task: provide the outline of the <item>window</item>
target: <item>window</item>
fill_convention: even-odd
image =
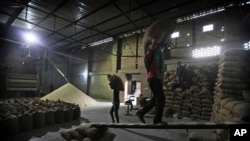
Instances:
[[[214,47],[208,47],[204,48],[194,49],[192,52],[192,57],[194,58],[198,58],[207,57],[216,56],[220,54],[221,52],[221,47],[217,46],[212,46]]]
[[[179,36],[179,32],[173,32],[175,33],[171,34],[171,38],[178,38]]]
[[[203,26],[203,32],[213,31],[214,27],[213,24],[211,24]]]
[[[250,50],[250,41],[246,43],[244,43],[244,49],[246,50]]]

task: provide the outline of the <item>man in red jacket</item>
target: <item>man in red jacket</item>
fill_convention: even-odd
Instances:
[[[145,61],[145,65],[147,72],[147,78],[149,86],[151,90],[152,94],[150,101],[141,109],[136,113],[137,117],[145,124],[144,115],[149,111],[155,106],[155,113],[153,121],[154,125],[155,124],[165,125],[166,123],[162,121],[162,116],[165,102],[165,98],[163,90],[163,83],[162,78],[163,80],[163,74],[165,70],[163,52],[162,54],[161,46],[160,44],[156,44],[156,43],[155,39],[153,39],[146,52],[144,60]]]

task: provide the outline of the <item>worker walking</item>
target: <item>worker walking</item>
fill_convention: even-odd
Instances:
[[[113,74],[113,75],[108,74],[107,77],[109,81],[110,88],[113,89],[113,95],[112,106],[110,110],[110,114],[112,119],[112,122],[115,123],[115,120],[116,118],[116,122],[119,123],[119,113],[118,113],[120,106],[119,92],[122,91],[124,91],[124,87],[122,79],[118,76]],[[115,117],[114,119],[114,115],[115,113]]]
[[[163,90],[163,75],[165,70],[164,59],[160,44],[156,44],[156,40],[152,40],[151,45],[149,46],[144,59],[147,72],[147,77],[148,83],[152,93],[151,99],[150,99],[145,106],[136,113],[137,117],[145,124],[144,115],[148,112],[155,106],[155,113],[153,121],[154,124],[159,125],[157,124],[163,125],[161,124],[165,125],[166,123],[162,121],[162,118],[165,101],[165,96]]]

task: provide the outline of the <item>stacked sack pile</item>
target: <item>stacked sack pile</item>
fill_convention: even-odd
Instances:
[[[174,92],[173,105],[173,111],[179,115],[180,115],[183,105],[182,102],[183,104],[184,97],[184,93],[183,93],[181,88],[176,88]]]
[[[246,121],[250,121],[250,114],[248,111],[250,107],[250,100],[249,86],[250,82],[249,78],[250,66],[250,61],[248,57],[250,53],[249,51],[238,49],[231,49],[226,51],[221,54],[219,62],[219,67],[216,82],[214,88],[214,103],[212,109],[211,121],[242,121],[240,120]],[[202,133],[203,132],[190,132],[188,139],[194,141],[194,140],[205,141],[221,141],[228,140],[229,136],[229,131],[225,129],[218,129],[214,131]]]
[[[165,109],[164,113],[165,113],[167,117],[171,117],[173,114],[175,94],[175,89],[178,84],[176,77],[176,73],[175,70],[168,70],[168,71],[164,73],[163,84],[163,89],[165,92],[166,97],[165,100],[165,106],[164,111]]]
[[[181,88],[177,87],[178,83],[176,79],[175,71],[170,70],[172,71],[167,72],[166,78],[164,80],[165,84],[166,96],[166,102],[165,104],[166,114],[169,110],[170,107],[174,112],[183,117],[189,117],[196,120],[210,120],[211,112],[212,112],[213,98],[213,88],[215,81],[218,68],[218,65],[214,63],[210,64],[205,65],[207,66],[199,65],[189,65],[186,70],[185,84],[185,88],[184,92]]]
[[[1,100],[0,103],[0,135],[3,136],[9,136],[17,134],[21,132],[29,131],[33,129],[38,129],[48,125],[51,125],[59,123],[68,122],[75,120],[79,120],[81,112],[79,106],[74,104],[64,102],[59,100],[57,101],[51,101],[47,100],[45,101],[41,100],[38,98],[13,98],[11,99]]]
[[[250,107],[250,98],[249,100],[250,95],[249,91],[250,79],[250,61],[249,57],[250,55],[250,51],[239,49],[231,49],[226,51],[220,56],[218,76],[216,84],[214,94],[215,92],[214,99],[213,111],[212,115],[211,120],[216,121],[238,121],[245,120],[249,121],[250,117],[249,109]]]

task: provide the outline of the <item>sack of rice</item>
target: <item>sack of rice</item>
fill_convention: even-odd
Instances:
[[[228,49],[224,51],[221,55],[229,56],[234,55],[236,55],[244,57],[244,58],[248,56],[249,55],[249,51],[247,50],[242,49],[238,48],[230,48],[232,49]]]
[[[23,131],[28,131],[33,129],[33,116],[30,114],[25,114],[21,116],[20,115],[19,120],[20,130]]]
[[[51,125],[55,124],[55,113],[54,115],[55,111],[50,110],[50,111],[45,112],[45,125]]]
[[[104,135],[99,138],[94,141],[113,141],[116,135],[108,130],[109,131],[107,131],[103,134]]]
[[[79,133],[77,130],[73,129],[74,130],[70,130],[68,131],[69,135],[72,139],[79,140],[79,141],[83,140],[85,136]],[[72,141],[72,140],[71,139],[71,141]]]
[[[233,113],[241,117],[250,117],[250,112],[249,111],[250,107],[250,103],[248,102],[243,102],[245,103],[241,103],[234,106],[232,110]]]
[[[227,61],[225,62],[226,61],[222,62],[219,66],[219,68],[228,68],[232,67],[239,68],[243,69],[249,65],[245,63],[240,62],[242,63],[239,62],[237,63],[233,61]]]
[[[229,130],[223,129],[216,129],[215,131],[218,136],[219,140],[220,141],[224,141],[228,140],[230,135],[229,134]]]
[[[9,118],[4,120],[4,128],[3,126],[4,130],[4,134],[11,135],[18,134],[20,132],[19,119],[17,116],[12,116]]]
[[[220,56],[220,61],[235,61],[237,63],[238,62],[242,62],[246,63],[247,60],[244,59],[244,57],[234,54],[230,55],[224,55]]]
[[[103,127],[97,127],[99,128],[95,127],[90,127],[87,131],[87,136],[91,138],[92,139],[97,139],[103,136],[104,134],[108,129],[109,128]]]
[[[64,109],[64,112],[65,116],[64,114],[65,118],[65,121],[68,122],[72,121],[74,116],[74,110],[72,109],[66,108],[68,109]]]
[[[242,103],[242,101],[238,100],[234,100],[236,101],[232,101],[227,103],[222,107],[228,110],[232,110],[236,105]]]
[[[220,102],[221,108],[223,108],[225,104],[231,101],[234,101],[236,99],[232,97],[230,97],[228,98],[222,99]]]
[[[250,90],[244,90],[243,92],[243,96],[246,100],[250,100]]]
[[[33,122],[34,128],[41,128],[45,126],[45,113],[42,111],[37,111],[37,112],[33,114]]]
[[[193,86],[189,89],[193,92],[200,92],[200,88],[197,86]]]

